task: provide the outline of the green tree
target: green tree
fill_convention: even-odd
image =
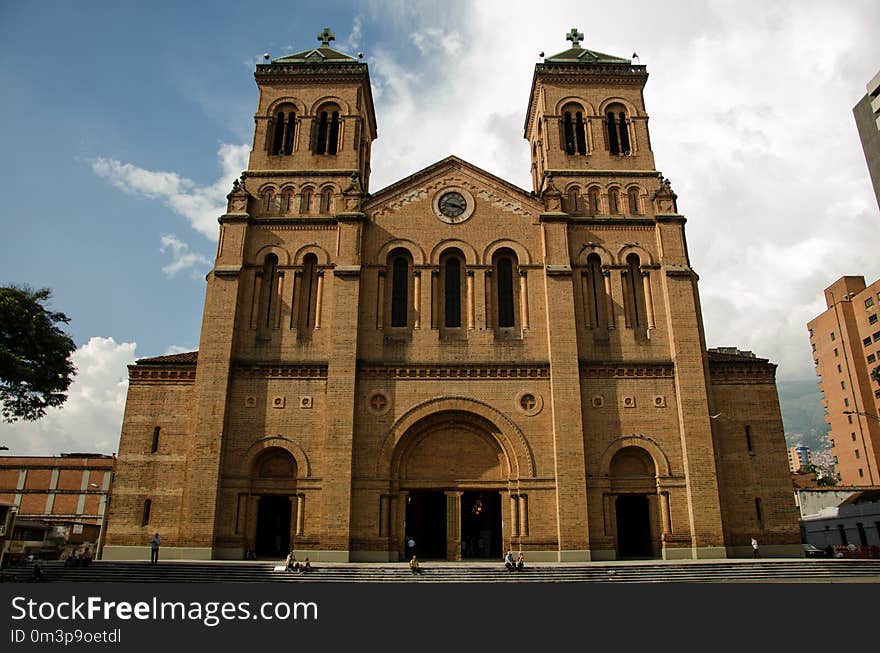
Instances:
[[[58,325],[68,323],[69,319],[64,313],[49,311],[46,306],[52,296],[49,289],[33,290],[27,287],[5,286],[0,288],[0,401],[2,418],[9,423],[21,420],[33,421],[43,417],[47,408],[62,405],[67,398],[67,391],[76,371],[70,357],[75,348],[74,342]]]

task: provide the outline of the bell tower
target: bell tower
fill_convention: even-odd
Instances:
[[[255,77],[259,90],[259,99],[255,119],[254,141],[245,178],[249,191],[259,202],[250,215],[289,215],[293,216],[332,215],[343,210],[342,194],[355,181],[358,190],[366,194],[369,184],[371,143],[377,137],[376,123],[367,64],[360,59],[331,48],[330,44],[336,37],[327,27],[316,36],[321,45],[312,49],[273,59],[256,67]]]
[[[590,180],[612,173],[624,177],[657,176],[648,131],[648,117],[644,107],[643,89],[648,77],[645,66],[636,64],[629,60],[590,50],[581,46],[584,34],[573,28],[565,37],[572,43],[570,48],[536,65],[523,134],[530,145],[534,191],[541,193],[547,177],[552,176],[562,194],[565,211],[575,214],[624,214],[626,208],[619,198],[603,198],[594,193],[591,204],[588,188]],[[638,214],[647,213],[639,201]],[[656,180],[650,192],[657,189]]]

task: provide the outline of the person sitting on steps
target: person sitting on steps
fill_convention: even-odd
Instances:
[[[524,568],[524,553],[520,552],[516,560],[516,567],[517,571],[522,571]]]
[[[418,562],[417,558],[414,554],[409,563],[412,574],[416,575],[421,573],[421,569]]]
[[[512,551],[508,550],[504,558],[504,564],[508,571],[514,571],[516,568],[516,563]]]

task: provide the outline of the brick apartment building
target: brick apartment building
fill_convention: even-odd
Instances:
[[[824,290],[827,310],[807,324],[815,364],[830,430],[829,434],[840,480],[843,484],[857,486],[880,485],[880,382],[871,375],[880,365],[880,279],[867,287],[863,276],[843,276]]]
[[[97,544],[102,530],[111,491],[116,460],[114,456],[90,453],[66,453],[59,456],[0,456],[0,503],[16,510],[15,529],[23,538],[26,530],[38,533],[55,529],[59,541],[68,542]],[[6,536],[16,538],[15,532]]]
[[[767,555],[802,555],[775,381],[775,364],[734,350],[709,352],[705,346],[697,285],[674,192],[655,166],[642,91],[648,76],[643,65],[583,48],[574,29],[570,48],[536,65],[523,127],[532,161],[533,190],[524,190],[452,155],[381,190],[369,193],[371,144],[378,135],[367,63],[329,47],[333,35],[325,29],[317,47],[257,65],[258,103],[250,164],[229,195],[207,291],[199,352],[139,360],[132,366],[106,550],[107,557],[146,558],[150,534],[161,532],[165,558],[239,558],[248,546],[262,556],[280,556],[290,547],[314,560],[400,560],[409,534],[422,558],[499,558],[505,548],[524,550],[529,560],[594,560],[632,557],[685,558],[749,555],[752,535]]]

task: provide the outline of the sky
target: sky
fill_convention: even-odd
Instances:
[[[644,94],[657,168],[672,182],[686,226],[692,266],[697,271],[708,347],[736,346],[776,362],[778,380],[814,379],[806,322],[825,309],[821,291],[841,275],[863,275],[869,283],[880,277],[875,237],[880,219],[851,110],[880,66],[880,4],[875,1],[630,1],[623,3],[576,1],[291,1],[187,3],[110,1],[17,3],[0,0],[0,177],[5,181],[0,248],[0,282],[52,288],[52,308],[68,314],[77,372],[67,403],[36,423],[0,424],[0,443],[16,455],[116,451],[127,388],[127,366],[138,358],[197,349],[205,289],[227,191],[247,163],[257,99],[253,70],[265,52],[275,57],[317,46],[316,34],[326,26],[336,33],[335,49],[363,54],[371,75],[379,135],[372,152],[372,192],[452,154],[530,191],[529,157],[522,127],[535,63],[570,46],[563,36],[574,26],[585,34],[584,47],[627,58],[635,52],[650,74]]]

